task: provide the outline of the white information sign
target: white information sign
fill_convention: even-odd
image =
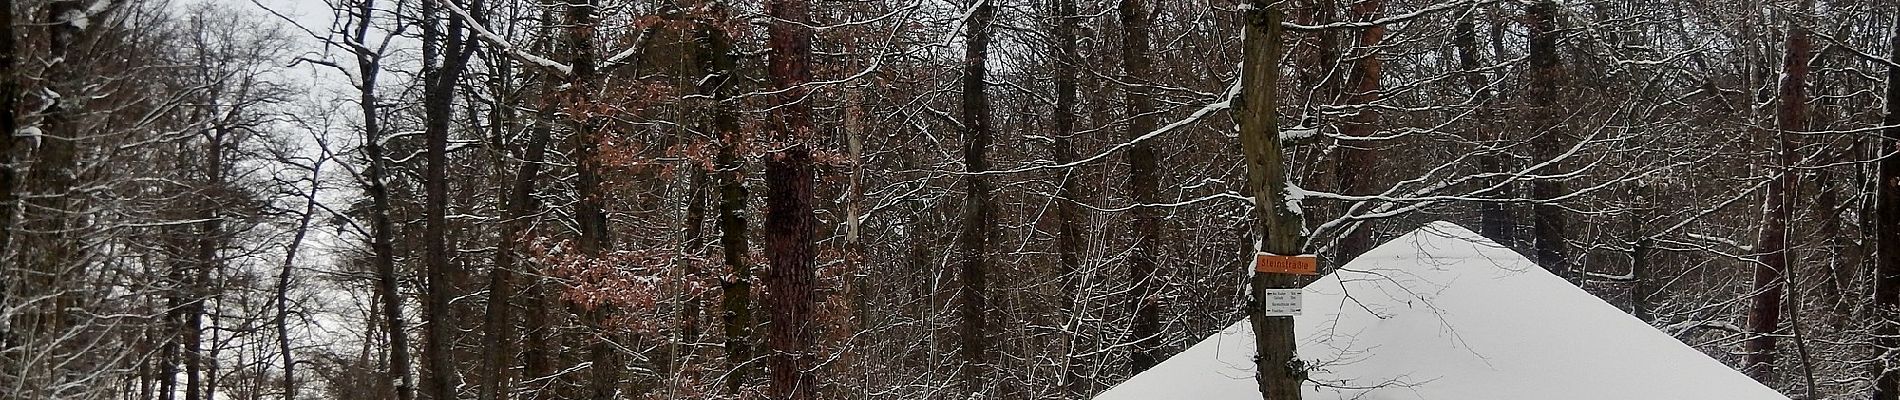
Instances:
[[[1266,289],[1264,293],[1265,301],[1265,316],[1296,316],[1301,315],[1303,299],[1303,289]]]

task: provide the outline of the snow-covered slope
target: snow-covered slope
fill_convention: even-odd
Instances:
[[[1301,358],[1314,365],[1313,380],[1305,387],[1306,399],[1425,400],[1521,399],[1564,400],[1648,399],[1669,400],[1787,400],[1783,396],[1536,266],[1532,262],[1458,225],[1438,221],[1381,246],[1305,288],[1305,316],[1295,317]],[[1255,353],[1246,321],[1239,322],[1148,371],[1101,394],[1097,400],[1189,399],[1194,400],[1260,399],[1250,360]]]

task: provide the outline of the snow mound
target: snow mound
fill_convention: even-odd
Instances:
[[[1434,222],[1377,248],[1305,288],[1305,315],[1296,317],[1299,354],[1314,369],[1304,389],[1305,399],[1420,400],[1521,399],[1568,400],[1635,399],[1698,400],[1785,400],[1789,399],[1544,270],[1531,261],[1468,230],[1448,222]],[[1261,399],[1250,362],[1255,353],[1249,325],[1242,320],[1145,372],[1099,395],[1096,400],[1190,399],[1195,400]]]

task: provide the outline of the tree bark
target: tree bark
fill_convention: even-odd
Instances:
[[[1384,25],[1375,24],[1362,29],[1356,44],[1361,51],[1348,83],[1353,92],[1348,95],[1348,105],[1358,107],[1354,114],[1347,117],[1341,133],[1347,140],[1342,142],[1336,173],[1342,192],[1349,195],[1376,195],[1373,178],[1381,175],[1377,166],[1376,141],[1356,139],[1372,137],[1379,133],[1379,112],[1371,105],[1381,98],[1383,65],[1378,48],[1386,32]],[[1335,265],[1343,264],[1372,248],[1373,238],[1369,220],[1353,222],[1339,242]],[[1383,12],[1384,0],[1363,0],[1349,7],[1353,20],[1366,22],[1376,21]],[[1369,212],[1373,202],[1362,202],[1350,209]]]
[[[1161,244],[1158,187],[1160,183],[1154,145],[1149,141],[1142,141],[1130,146],[1127,155],[1129,174],[1128,183],[1134,206],[1130,211],[1134,236],[1134,244],[1129,256],[1129,268],[1134,316],[1130,329],[1133,342],[1130,351],[1131,373],[1137,374],[1154,366],[1166,357],[1160,353],[1159,294],[1155,275],[1159,267]],[[1123,30],[1121,50],[1126,112],[1129,121],[1126,136],[1131,141],[1155,129],[1158,124],[1149,80],[1154,76],[1149,43],[1151,7],[1146,0],[1121,0],[1117,8]]]
[[[1900,400],[1900,361],[1893,358],[1894,351],[1900,348],[1900,15],[1895,15],[1890,35],[1891,51],[1887,75],[1885,128],[1882,132],[1881,151],[1875,152],[1881,156],[1875,178],[1877,203],[1875,214],[1876,252],[1879,256],[1875,270],[1874,304],[1875,316],[1874,354],[1883,354],[1881,358],[1873,363],[1875,400]]]
[[[7,132],[0,135],[0,260],[5,260],[9,257],[18,207],[18,197],[15,191],[18,171],[16,167],[18,160],[14,159],[16,135],[11,133],[19,130],[19,120],[16,111],[21,93],[19,81],[22,72],[19,68],[19,56],[15,40],[16,35],[14,27],[14,2],[10,0],[0,5],[0,132]],[[15,368],[12,364],[16,359],[10,350],[20,345],[15,339],[11,323],[0,327],[0,350],[0,368]],[[9,305],[10,281],[12,274],[0,270],[0,305]]]
[[[304,193],[305,207],[298,216],[298,221],[285,251],[285,256],[277,278],[277,287],[274,299],[275,314],[272,323],[276,331],[276,337],[283,369],[280,385],[286,399],[298,399],[295,375],[296,362],[289,324],[290,307],[289,302],[295,262],[317,212],[318,197],[322,187],[321,175],[323,163],[328,159],[326,155],[312,163],[309,173],[311,186],[309,191]]]
[[[751,374],[753,367],[752,335],[754,326],[751,308],[754,273],[752,269],[748,239],[747,202],[750,196],[745,185],[745,166],[739,152],[744,139],[732,103],[737,81],[732,79],[736,66],[730,35],[726,31],[710,21],[702,21],[695,31],[697,45],[695,61],[708,76],[701,83],[699,92],[712,98],[711,127],[718,144],[714,177],[718,184],[717,225],[720,231],[719,244],[725,271],[720,278],[721,302],[720,316],[724,338],[725,359],[732,367],[724,376],[726,393],[738,395]],[[715,5],[717,12],[723,13],[725,8]]]
[[[358,48],[355,54],[359,76],[359,106],[362,112],[366,163],[366,189],[371,200],[371,250],[388,341],[389,363],[390,373],[396,376],[396,396],[398,400],[414,400],[415,393],[407,333],[403,317],[403,310],[394,252],[393,225],[390,219],[390,200],[386,183],[386,160],[382,143],[376,78],[381,71],[381,56],[366,48]],[[360,0],[352,17],[354,26],[350,36],[355,43],[367,43],[372,14],[375,12],[374,0]]]
[[[773,0],[766,3],[766,11],[774,20],[768,27],[769,44],[772,54],[768,63],[771,83],[779,93],[769,135],[782,147],[765,155],[767,202],[765,227],[766,251],[771,267],[766,279],[770,324],[767,336],[772,352],[766,356],[771,378],[767,393],[772,399],[807,400],[814,398],[816,389],[813,311],[816,300],[814,186],[813,158],[810,144],[815,134],[810,115],[811,107],[804,97],[811,91],[805,85],[811,81],[812,34],[809,7],[805,0]]]
[[[424,314],[428,320],[425,331],[425,355],[424,397],[432,399],[456,399],[455,363],[451,346],[455,329],[449,303],[454,296],[454,282],[449,250],[447,212],[450,207],[448,196],[447,145],[457,83],[475,46],[463,36],[463,18],[447,18],[446,28],[438,26],[438,0],[421,3],[422,28],[424,131],[426,156],[423,183],[425,187],[424,273],[426,292]],[[480,0],[475,0],[469,8],[470,12],[480,13]]]
[[[551,140],[552,130],[543,114],[530,130],[530,134],[503,204],[501,230],[497,240],[494,266],[490,273],[489,296],[484,318],[485,329],[483,346],[484,360],[478,399],[485,400],[498,400],[507,398],[509,380],[506,372],[514,352],[508,345],[515,335],[512,313],[515,288],[515,270],[521,267],[519,252],[527,237],[526,231],[541,206],[534,192],[544,164],[547,146]],[[496,68],[507,68],[505,63],[499,63]]]
[[[1480,108],[1475,114],[1474,136],[1478,141],[1496,143],[1501,139],[1496,131],[1489,127],[1495,122],[1492,103],[1493,91],[1489,88],[1486,75],[1480,70],[1483,62],[1478,46],[1477,33],[1471,15],[1476,13],[1475,6],[1454,25],[1454,44],[1457,49],[1460,67],[1463,71],[1466,88],[1471,91],[1475,105]],[[1515,247],[1516,241],[1512,218],[1505,202],[1493,202],[1479,203],[1480,225],[1481,235],[1507,247]],[[1504,174],[1505,155],[1501,150],[1487,150],[1478,156],[1479,174]],[[1499,197],[1509,197],[1516,192],[1516,186],[1507,178],[1483,179],[1482,184],[1486,187],[1498,187]]]
[[[1554,0],[1540,0],[1528,7],[1530,29],[1529,58],[1531,64],[1529,99],[1535,114],[1533,119],[1542,129],[1531,141],[1535,162],[1551,162],[1535,172],[1541,175],[1555,174],[1558,170],[1554,159],[1560,156],[1563,150],[1565,135],[1556,116],[1558,105],[1555,100],[1565,82],[1565,72],[1557,53],[1558,36],[1557,15],[1559,7]],[[1540,178],[1532,184],[1533,197],[1538,202],[1533,209],[1536,260],[1542,267],[1568,280],[1576,281],[1568,257],[1565,209],[1556,202],[1567,193],[1566,184],[1558,178]]]
[[[1803,24],[1791,19],[1789,23],[1778,100],[1776,143],[1778,176],[1768,183],[1764,196],[1764,214],[1755,248],[1754,293],[1749,307],[1747,323],[1751,336],[1744,344],[1743,369],[1756,380],[1772,385],[1776,380],[1777,333],[1780,329],[1784,287],[1788,264],[1788,233],[1792,208],[1792,196],[1799,188],[1797,173],[1794,169],[1797,159],[1791,137],[1806,128],[1806,86],[1813,38]],[[1803,15],[1807,7],[1797,13]]]
[[[1243,11],[1243,53],[1241,75],[1242,93],[1236,105],[1240,127],[1240,138],[1246,161],[1249,189],[1253,193],[1254,213],[1262,233],[1261,251],[1282,255],[1298,255],[1304,252],[1304,218],[1299,209],[1290,207],[1287,201],[1288,188],[1284,153],[1279,138],[1277,107],[1278,64],[1283,51],[1281,3],[1268,0],[1248,0]],[[1267,288],[1300,288],[1299,277],[1292,275],[1252,273],[1247,314],[1255,335],[1255,343],[1258,353],[1255,359],[1256,377],[1264,400],[1299,400],[1307,369],[1297,357],[1293,317],[1270,317],[1264,315],[1264,293]]]
[[[958,250],[958,270],[962,286],[960,292],[961,346],[959,352],[963,362],[958,374],[963,384],[964,396],[979,396],[988,386],[987,378],[992,368],[988,356],[991,347],[987,317],[988,303],[988,278],[987,251],[992,215],[989,202],[991,187],[988,177],[979,174],[989,169],[987,155],[992,140],[991,123],[991,105],[986,90],[987,64],[994,7],[988,0],[972,0],[974,9],[963,27],[967,36],[961,81],[961,106],[963,113],[963,160],[968,173],[964,179],[967,187]]]
[[[1081,178],[1074,168],[1063,172],[1057,195],[1058,233],[1056,238],[1058,251],[1060,279],[1063,283],[1063,316],[1069,321],[1064,348],[1070,356],[1064,358],[1062,369],[1063,390],[1070,398],[1084,398],[1088,396],[1082,374],[1083,368],[1078,366],[1079,324],[1082,320],[1078,314],[1081,279],[1077,275],[1081,272],[1084,243],[1082,228],[1084,216],[1080,203],[1084,200]],[[1076,29],[1078,14],[1075,0],[1055,0],[1055,25],[1052,33],[1058,52],[1054,64],[1055,109],[1051,115],[1052,156],[1058,164],[1068,164],[1078,158],[1074,140],[1078,99],[1077,64],[1081,59],[1078,53]]]

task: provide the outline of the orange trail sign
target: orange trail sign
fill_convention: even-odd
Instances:
[[[1284,256],[1261,252],[1256,254],[1255,265],[1255,271],[1261,273],[1297,275],[1318,275],[1316,256],[1310,255]]]

